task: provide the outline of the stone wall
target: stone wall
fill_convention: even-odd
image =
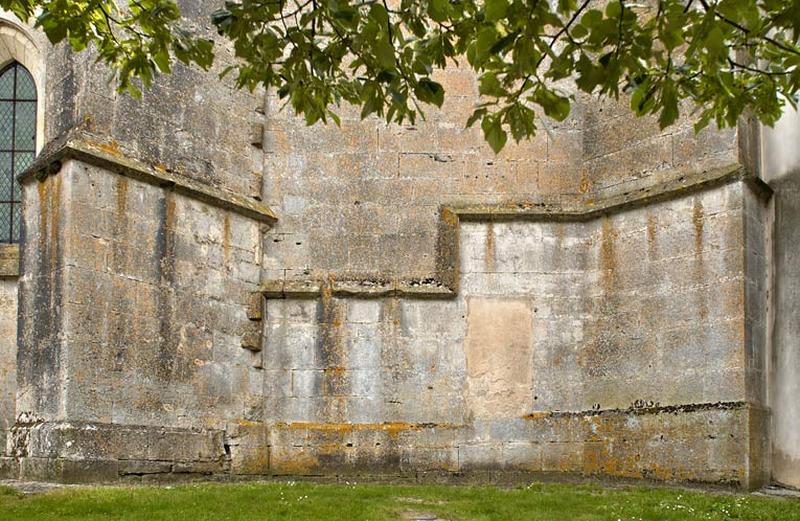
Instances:
[[[800,394],[800,282],[800,265],[797,261],[800,238],[800,152],[795,145],[800,137],[800,114],[788,109],[783,118],[774,129],[764,129],[762,136],[764,156],[762,166],[764,177],[775,190],[774,203],[774,263],[771,267],[774,272],[774,311],[772,317],[774,328],[771,337],[773,341],[770,364],[771,372],[770,400],[773,412],[773,478],[782,484],[800,489],[800,402],[797,398]]]
[[[263,93],[234,89],[232,75],[221,81],[219,74],[233,61],[231,44],[218,40],[215,50],[216,55],[213,70],[206,71],[176,63],[171,74],[159,76],[150,89],[146,89],[139,99],[116,92],[115,79],[108,69],[96,62],[97,56],[90,51],[75,55],[65,43],[47,53],[47,102],[46,139],[50,141],[78,126],[88,131],[107,146],[124,152],[129,156],[176,173],[240,195],[260,197],[263,161],[260,145],[263,126],[264,98]],[[217,1],[181,1],[186,26],[204,37],[215,38],[217,34],[209,28],[209,15],[219,7]]]
[[[15,422],[16,416],[17,330],[17,279],[19,275],[19,246],[15,244],[0,244],[0,477],[13,471],[14,464],[6,457],[8,448],[7,442],[8,434]],[[40,149],[44,140],[43,126],[45,109],[43,94],[45,90],[45,65],[42,55],[49,46],[45,35],[34,30],[32,26],[24,24],[12,14],[0,9],[0,66],[16,61],[28,69],[36,83],[38,96],[37,112],[36,146]]]
[[[17,333],[17,285],[16,278],[0,278],[0,458],[5,455],[7,434],[15,422],[16,368],[16,360],[17,348],[16,343]]]
[[[653,118],[634,118],[625,102],[601,101],[578,94],[572,115],[564,122],[538,121],[539,133],[531,142],[511,143],[496,157],[485,143],[479,128],[463,128],[477,101],[477,81],[469,71],[453,67],[437,76],[448,92],[442,110],[429,109],[426,120],[412,126],[388,125],[374,118],[361,122],[355,109],[343,108],[341,127],[305,126],[288,110],[279,111],[282,101],[269,97],[265,141],[266,160],[264,200],[280,214],[280,222],[267,234],[271,244],[265,252],[265,271],[270,278],[288,275],[325,277],[380,276],[426,277],[435,269],[438,210],[442,204],[498,204],[514,202],[601,200],[689,174],[738,162],[737,132],[706,130],[696,137],[687,118],[662,132]]]
[[[362,121],[353,107],[341,108],[342,126],[306,127],[271,96],[238,91],[216,74],[232,61],[230,48],[221,42],[215,69],[206,73],[180,65],[137,100],[115,93],[107,72],[88,54],[74,55],[62,46],[47,52],[47,149],[25,181],[25,240],[20,291],[20,345],[16,421],[9,440],[8,472],[26,478],[74,481],[167,479],[213,475],[349,475],[406,477],[556,473],[709,482],[752,488],[766,481],[769,471],[769,307],[768,194],[753,178],[748,131],[708,129],[696,137],[687,118],[662,132],[654,120],[631,117],[627,104],[577,96],[573,114],[563,123],[540,121],[538,137],[493,155],[477,130],[462,128],[478,98],[474,76],[455,66],[438,75],[448,92],[445,106],[414,126],[387,125],[373,118]],[[184,2],[189,23],[202,28],[214,2]]]
[[[192,473],[222,472],[226,463],[224,433],[229,422],[259,420],[263,397],[259,378],[260,356],[242,348],[242,338],[253,330],[245,308],[259,281],[261,222],[242,216],[235,205],[211,205],[183,195],[179,187],[164,187],[75,160],[66,160],[57,174],[39,181],[30,179],[24,186],[26,234],[21,285],[21,320],[18,419],[12,444],[22,477],[71,480],[98,479],[155,472]]]
[[[748,486],[763,482],[767,415],[763,399],[763,367],[752,361],[744,331],[764,337],[764,324],[750,319],[745,309],[746,255],[764,255],[756,236],[745,249],[744,220],[759,219],[760,207],[744,202],[759,199],[739,182],[583,222],[509,221],[468,222],[460,224],[461,288],[454,300],[338,298],[323,286],[321,299],[287,298],[267,301],[264,373],[272,471],[285,474],[358,473],[418,474],[427,472],[560,471],[629,477],[720,482]]]

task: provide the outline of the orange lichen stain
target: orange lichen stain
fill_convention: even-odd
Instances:
[[[638,455],[615,456],[609,452],[608,446],[604,445],[597,450],[585,450],[583,462],[584,464],[584,472],[591,474],[604,474],[610,476],[632,478],[639,477],[640,473],[637,469],[635,463],[638,459]]]
[[[116,157],[120,157],[123,155],[121,151],[119,143],[115,140],[110,140],[112,141],[106,143],[104,142],[93,143],[97,148],[107,153]]]
[[[149,392],[145,392],[138,396],[132,403],[134,410],[141,411],[151,411],[166,410],[164,409],[172,406],[169,404],[164,404],[160,398],[156,393]]]
[[[334,278],[330,277],[327,284],[323,284],[321,290],[321,297],[324,301],[328,301],[332,298],[333,294],[333,290]]]
[[[39,199],[39,213],[40,220],[39,239],[40,251],[44,252],[47,244],[47,240],[46,231],[48,224],[47,204],[46,203],[48,195],[47,179],[37,184],[37,188]]]
[[[616,266],[615,241],[618,234],[610,220],[607,216],[603,218],[602,224],[600,249],[601,279],[602,288],[606,291],[612,290]]]
[[[538,412],[533,412],[522,417],[524,418],[522,419],[534,421],[544,419],[550,417],[552,413],[548,411],[536,411]]]
[[[459,220],[457,214],[453,211],[447,208],[443,208],[441,215],[443,222],[451,226],[456,226]]]
[[[116,180],[116,209],[119,214],[124,214],[126,210],[127,206],[128,185],[128,181],[126,177],[119,176]]]
[[[675,469],[667,467],[663,467],[659,465],[653,465],[648,469],[652,475],[655,479],[665,481],[670,480],[675,478],[677,473]]]
[[[268,450],[264,449],[253,455],[244,457],[241,464],[237,472],[244,474],[261,474],[266,472],[270,467],[270,459]]]
[[[318,467],[319,463],[318,459],[312,455],[305,452],[302,452],[298,454],[292,454],[290,458],[274,461],[272,465],[273,471],[277,473],[286,474],[302,475]]]
[[[694,227],[695,253],[699,255],[702,251],[703,236],[704,230],[704,222],[705,220],[703,204],[699,199],[695,199],[693,209],[693,215],[692,219]]]
[[[231,245],[231,233],[230,216],[228,212],[224,212],[223,225],[223,251],[224,267],[229,270],[229,265]]]
[[[60,199],[62,180],[61,176],[50,177],[54,186],[52,191],[49,195],[50,211],[50,244],[53,245],[57,244],[58,238],[58,230],[60,218]],[[50,248],[50,263],[51,273],[55,272],[58,260],[56,256],[56,248]]]
[[[157,165],[154,165],[155,170],[156,170],[162,173],[166,173],[168,170],[166,166],[162,164],[156,164]]]
[[[593,206],[595,203],[595,199],[591,198],[585,200],[585,205],[589,206]]]
[[[648,213],[647,218],[647,233],[648,253],[651,258],[655,256],[656,250],[656,230],[657,224],[655,215]]]
[[[175,197],[171,195],[173,193],[168,191],[165,200],[166,205],[165,214],[165,227],[169,229],[173,229],[175,225],[177,213],[176,210],[176,202]]]
[[[581,178],[579,186],[579,189],[580,193],[586,193],[590,190],[591,186],[591,183],[588,177],[584,174]]]
[[[337,376],[343,376],[347,372],[347,368],[342,366],[334,366],[328,367],[323,369],[323,371],[326,375]]]
[[[325,423],[303,422],[294,422],[290,423],[278,423],[274,425],[274,428],[288,430],[306,430],[344,434],[363,431],[386,432],[392,439],[402,432],[416,432],[427,428],[446,429],[455,429],[460,427],[449,424],[419,424],[400,422],[370,423]]]
[[[315,449],[319,455],[328,456],[337,454],[341,452],[343,448],[340,443],[319,443],[315,445]]]
[[[705,214],[703,205],[701,199],[695,198],[693,208],[693,213],[692,220],[694,228],[694,240],[696,264],[695,275],[698,283],[703,283],[707,277],[703,265],[703,243],[705,219]],[[709,312],[707,303],[701,292],[701,300],[699,312],[699,316],[701,320],[707,319]]]

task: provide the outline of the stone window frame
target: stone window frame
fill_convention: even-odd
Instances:
[[[13,14],[0,10],[0,70],[4,70],[9,65],[16,62],[25,67],[33,79],[37,93],[35,149],[38,155],[45,141],[45,103],[46,97],[45,88],[45,62],[42,50],[45,44],[42,38],[36,38],[36,34],[27,26],[18,20]],[[0,243],[0,278],[15,278],[19,276],[19,244]]]

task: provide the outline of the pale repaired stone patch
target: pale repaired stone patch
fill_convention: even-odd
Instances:
[[[483,298],[468,298],[467,311],[467,333],[465,343],[468,376],[467,381],[467,400],[473,418],[489,418],[522,416],[531,409],[532,359],[532,313],[530,301],[521,299]]]

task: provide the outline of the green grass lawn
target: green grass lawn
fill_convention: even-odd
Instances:
[[[421,514],[436,514],[441,520],[456,521],[517,520],[626,520],[800,520],[800,500],[742,495],[738,496],[664,489],[626,488],[604,488],[593,485],[537,484],[516,488],[376,485],[326,485],[287,482],[283,483],[208,484],[165,487],[94,487],[61,489],[42,494],[23,496],[10,489],[0,489],[0,520],[132,520],[155,521],[205,520],[380,521],[413,519]]]

